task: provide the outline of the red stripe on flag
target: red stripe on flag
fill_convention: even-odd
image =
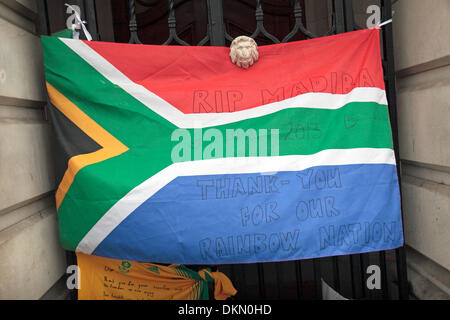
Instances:
[[[103,42],[85,42],[93,49],[134,82],[143,86],[170,103],[184,113],[230,112],[243,110],[310,92],[320,92],[344,94],[357,87],[376,87],[384,90],[383,72],[381,63],[379,29],[366,29],[348,33],[315,39],[259,47],[260,59],[253,66],[246,70],[240,68],[231,63],[229,55],[229,48],[219,47],[194,47],[120,44]]]

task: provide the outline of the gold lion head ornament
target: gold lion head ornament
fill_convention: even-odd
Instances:
[[[257,61],[259,56],[258,52],[258,48],[256,42],[252,38],[245,36],[239,36],[233,40],[230,46],[230,53],[231,61],[239,67],[246,69],[253,65]]]

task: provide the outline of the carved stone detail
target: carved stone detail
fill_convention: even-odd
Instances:
[[[230,46],[230,53],[231,61],[239,67],[246,69],[253,65],[257,61],[259,57],[258,48],[256,42],[252,38],[245,36],[239,36],[233,40]]]

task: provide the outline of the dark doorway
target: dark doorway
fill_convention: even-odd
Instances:
[[[144,44],[163,44],[169,37],[169,30],[167,24],[169,16],[169,3],[165,1],[150,1],[136,0],[136,19],[138,23],[138,37]],[[208,31],[208,10],[207,1],[201,0],[174,1],[174,7],[177,33],[180,39],[191,45],[199,44],[205,37]],[[223,21],[226,29],[232,38],[242,35],[251,35],[256,28],[256,21],[255,17],[256,3],[251,0],[224,0],[223,5]],[[262,6],[264,14],[264,24],[268,32],[280,40],[294,28],[295,20],[292,1],[286,0],[269,0],[264,2]],[[129,0],[112,0],[112,10],[114,34],[116,42],[129,42],[129,24],[130,18],[128,10]],[[271,40],[259,34],[255,39],[259,45],[272,44]],[[307,39],[305,34],[297,33],[290,41]],[[304,0],[299,3],[304,7]],[[305,25],[305,15],[302,19]],[[205,44],[210,46],[210,40]]]

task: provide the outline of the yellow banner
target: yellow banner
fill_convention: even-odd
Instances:
[[[208,282],[214,282],[215,286],[214,295],[215,300],[224,300],[236,294],[236,290],[227,276],[220,272],[211,272],[207,269],[203,269],[197,272],[182,265],[175,264],[168,266],[164,266],[156,264],[113,259],[77,253],[79,272],[79,281],[78,300],[205,300],[209,299],[208,288]]]

